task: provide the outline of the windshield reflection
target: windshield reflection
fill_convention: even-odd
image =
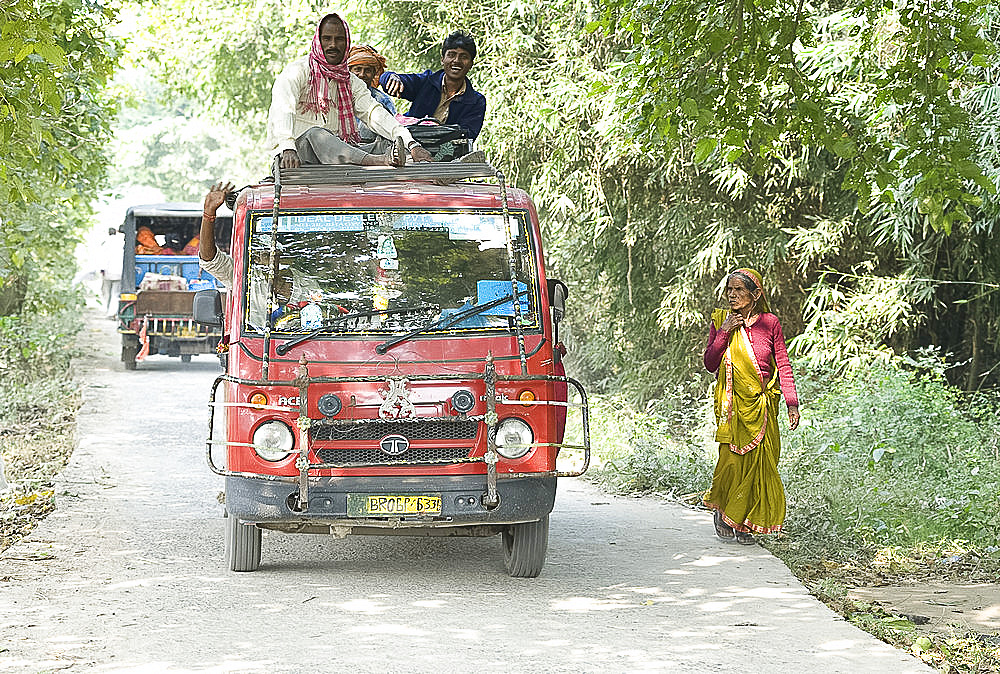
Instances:
[[[306,332],[319,329],[331,333],[387,333],[409,331],[512,294],[503,218],[498,212],[469,213],[410,211],[368,213],[319,211],[301,211],[278,219],[273,309],[270,313],[271,329],[278,332]],[[270,215],[252,214],[246,295],[250,309],[245,313],[247,328],[262,332],[268,315],[268,282],[272,228]],[[523,212],[514,211],[510,217],[523,328],[537,327],[537,278]],[[512,300],[452,324],[443,320],[441,330],[512,329],[515,314]]]

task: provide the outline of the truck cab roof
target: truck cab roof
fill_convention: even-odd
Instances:
[[[311,166],[294,169],[280,169],[276,186],[275,182],[262,183],[246,191],[247,207],[254,210],[271,208],[276,190],[280,190],[281,209],[328,207],[358,207],[359,195],[364,195],[365,207],[384,208],[388,207],[489,208],[500,207],[502,199],[502,175],[487,163],[468,164],[450,161],[446,163],[419,163],[400,168],[335,165]],[[508,208],[528,208],[530,204],[527,193],[515,188],[506,188]]]

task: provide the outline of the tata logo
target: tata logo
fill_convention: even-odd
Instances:
[[[399,435],[388,435],[380,440],[380,449],[386,454],[392,456],[398,456],[405,452],[409,447],[409,441],[406,437]]]

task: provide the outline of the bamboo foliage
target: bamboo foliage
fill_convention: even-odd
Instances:
[[[570,283],[571,365],[594,385],[616,388],[642,402],[698,371],[708,312],[719,300],[720,279],[735,266],[754,266],[764,273],[771,301],[800,357],[837,368],[858,367],[919,347],[935,346],[963,366],[953,372],[968,387],[995,381],[981,376],[997,353],[996,284],[1000,268],[995,237],[999,88],[993,68],[995,2],[960,0],[918,5],[865,0],[848,9],[780,0],[545,0],[529,3],[520,0],[420,3],[372,0],[349,11],[354,41],[375,45],[389,60],[389,69],[409,72],[439,67],[441,38],[457,28],[475,35],[480,51],[469,78],[488,98],[487,122],[479,143],[512,183],[530,190],[542,219],[551,274]],[[266,79],[292,54],[304,53],[319,4],[256,0],[257,24],[227,23],[224,39],[202,30],[203,52],[217,55],[195,76],[179,47],[157,57],[170,85],[240,102],[222,105],[234,119],[257,119],[267,103]],[[190,0],[162,2],[159,22],[177,33]],[[247,58],[230,59],[221,78],[222,43],[239,44]],[[241,2],[225,0],[222,5],[239,17]]]

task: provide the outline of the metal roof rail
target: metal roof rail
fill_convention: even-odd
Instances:
[[[347,165],[313,165],[290,169],[280,168],[280,184],[284,186],[303,185],[342,185],[361,184],[373,182],[399,182],[444,180],[450,182],[471,178],[496,178],[496,170],[489,163],[465,163],[457,161],[449,162],[420,162],[401,167]]]

